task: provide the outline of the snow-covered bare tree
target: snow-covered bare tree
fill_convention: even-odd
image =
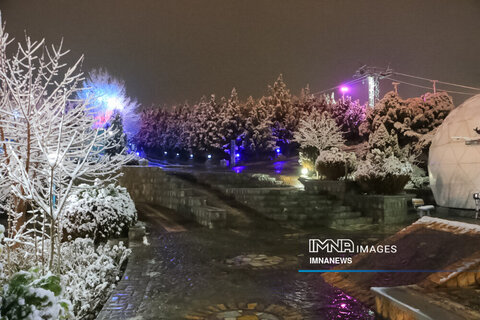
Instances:
[[[116,178],[122,165],[131,159],[127,156],[106,156],[106,150],[117,147],[110,137],[116,133],[114,127],[106,128],[95,128],[96,119],[91,114],[90,100],[77,98],[79,92],[83,90],[83,75],[79,70],[83,56],[70,66],[62,62],[62,58],[69,52],[61,46],[46,46],[44,40],[36,42],[27,37],[25,44],[19,43],[14,55],[4,58],[0,72],[1,93],[0,117],[1,143],[3,152],[0,162],[3,178],[8,184],[10,197],[8,211],[12,223],[5,241],[8,247],[20,244],[35,247],[35,259],[38,253],[43,264],[52,267],[55,255],[55,244],[61,241],[63,213],[68,196],[77,186],[79,181],[92,181],[98,178],[108,181]],[[28,221],[21,220],[28,207],[36,214]],[[0,35],[2,46],[6,46],[3,28]],[[37,243],[36,233],[43,235]],[[38,222],[41,226],[38,230],[35,226]]]
[[[310,116],[300,121],[299,128],[294,134],[295,141],[299,143],[302,148],[313,147],[320,153],[324,150],[334,147],[340,147],[344,144],[344,140],[341,129],[338,126],[334,119],[330,118],[325,112],[319,113],[313,112]]]

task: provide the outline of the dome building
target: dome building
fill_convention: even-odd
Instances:
[[[466,101],[450,113],[439,128],[433,139],[430,147],[428,164],[430,183],[437,204],[444,207],[466,209],[475,209],[475,203],[473,197],[473,193],[480,192],[480,95],[476,95]]]

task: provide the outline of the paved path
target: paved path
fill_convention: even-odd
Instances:
[[[146,239],[131,244],[132,252],[124,275],[98,317],[99,320],[112,319],[210,319],[324,319],[367,320],[373,318],[368,309],[351,297],[325,283],[319,274],[301,274],[296,271],[302,267],[308,236],[295,234],[299,230],[291,230],[263,221],[241,229],[210,230],[194,224],[176,221],[168,210],[139,205],[139,217],[148,226]],[[217,318],[217,312],[224,312],[222,317]]]

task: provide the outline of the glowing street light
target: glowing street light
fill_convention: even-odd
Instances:
[[[306,168],[304,166],[301,170],[302,177],[303,176],[307,176],[309,172],[310,171]]]
[[[345,92],[346,94],[349,90],[349,87],[345,86],[341,86],[340,89],[340,90],[342,94],[342,98],[344,101]]]

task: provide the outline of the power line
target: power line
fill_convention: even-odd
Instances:
[[[412,75],[397,72],[393,72],[393,74],[399,75],[402,76],[409,77],[417,79],[422,80],[433,82],[434,81],[447,85],[461,87],[467,89],[475,90],[480,91],[480,88],[473,87],[469,86],[447,82],[436,80],[426,78]]]
[[[388,77],[387,79],[404,84],[416,87],[427,89],[431,89],[433,88],[421,85],[411,83],[395,79]],[[461,92],[449,90],[441,89],[439,88],[436,90],[441,91],[442,91],[450,93],[460,94],[472,96],[476,94],[477,93],[471,93]]]

